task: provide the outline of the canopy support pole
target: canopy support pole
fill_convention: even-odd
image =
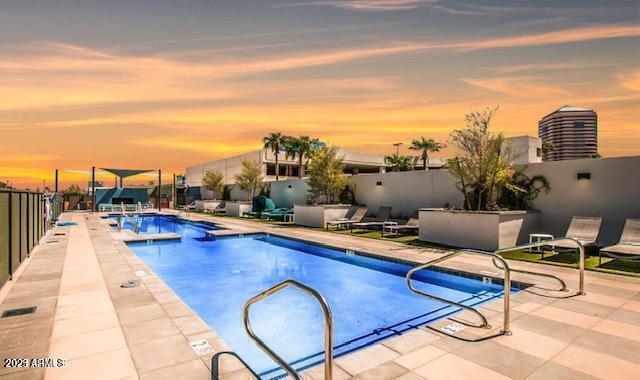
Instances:
[[[158,211],[161,211],[162,191],[162,173],[160,168],[158,171],[158,186],[157,201],[157,205]]]
[[[95,203],[96,199],[95,188],[95,174],[96,176],[95,169],[96,169],[94,165],[92,168],[92,180],[91,184],[92,190],[92,213],[96,211],[96,207]]]

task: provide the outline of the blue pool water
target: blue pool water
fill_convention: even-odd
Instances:
[[[171,233],[175,233],[187,238],[202,238],[205,231],[218,229],[214,224],[203,222],[193,221],[189,221],[171,216],[159,215],[142,214],[125,218],[122,228],[134,231],[135,229],[132,219],[140,225],[139,234]],[[109,219],[117,219],[117,216],[110,216]]]
[[[243,328],[242,311],[244,302],[253,296],[286,279],[294,279],[314,288],[325,296],[333,312],[334,326],[335,354],[340,355],[359,349],[392,336],[403,333],[460,310],[410,293],[403,278],[410,266],[283,238],[261,234],[210,240],[187,229],[188,233],[181,241],[130,244],[130,248],[153,270],[262,377],[271,378],[281,374],[274,363],[248,338]],[[321,361],[323,350],[323,318],[318,304],[308,296],[291,287],[251,306],[251,322],[255,332],[280,355],[299,369]],[[416,287],[435,295],[474,306],[502,295],[502,286],[434,271],[427,270],[416,273]],[[183,226],[168,227],[163,224],[175,222],[174,218],[158,217],[158,221],[150,225],[161,224],[164,231],[178,232]]]

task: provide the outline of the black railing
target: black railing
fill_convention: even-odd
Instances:
[[[45,197],[43,193],[1,188],[0,193],[0,286],[10,280],[22,261],[26,259],[50,226],[46,224],[45,213]],[[56,218],[62,207],[58,204]],[[52,209],[52,216],[55,211]]]

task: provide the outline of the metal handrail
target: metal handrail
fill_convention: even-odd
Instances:
[[[184,215],[186,219],[189,219],[190,217],[190,209],[187,207],[183,208],[180,208],[177,214],[176,213],[176,217],[181,217],[179,216]]]
[[[486,317],[479,311],[472,307],[468,306],[423,292],[417,289],[412,285],[411,280],[414,273],[420,270],[424,269],[452,258],[466,253],[471,254],[487,256],[491,256],[493,260],[499,260],[503,265],[502,269],[504,272],[504,306],[503,327],[498,334],[484,337],[477,340],[483,340],[502,335],[511,335],[510,329],[510,291],[511,287],[510,272],[510,268],[507,262],[501,257],[495,253],[489,252],[469,250],[460,250],[432,260],[416,267],[410,270],[405,277],[408,286],[412,292],[437,301],[467,310],[479,316],[482,322],[481,324],[469,324],[473,327],[484,328],[491,328],[487,321]],[[443,331],[446,334],[458,338],[458,337]]]
[[[234,352],[230,351],[223,351],[215,354],[211,359],[211,368],[212,380],[219,380],[221,375],[220,366],[220,357],[223,355],[227,355],[232,356],[238,359],[243,365],[255,378],[255,379],[259,379],[260,377],[239,355]]]
[[[246,332],[265,353],[278,364],[292,377],[296,380],[302,380],[302,376],[283,359],[278,355],[263,341],[253,332],[249,320],[249,311],[251,305],[289,286],[296,288],[316,299],[320,305],[322,309],[324,317],[325,327],[324,331],[325,345],[324,360],[325,358],[324,379],[328,380],[332,380],[333,354],[333,322],[331,310],[325,298],[318,292],[314,289],[294,280],[288,279],[264,291],[248,300],[244,305],[243,312],[243,319]]]
[[[572,297],[578,295],[585,295],[584,286],[585,256],[585,251],[584,246],[579,239],[571,237],[562,237],[549,240],[541,241],[518,246],[514,247],[501,249],[494,251],[494,254],[498,255],[502,253],[514,251],[523,249],[546,246],[547,245],[553,245],[554,242],[572,240],[576,245],[579,252],[579,288],[577,292],[564,298]],[[560,282],[562,287],[560,291],[566,291],[566,285],[564,281],[558,277],[553,275],[541,273],[518,269],[509,269],[513,272],[546,277],[553,278]],[[498,265],[494,261],[494,265],[500,269]]]

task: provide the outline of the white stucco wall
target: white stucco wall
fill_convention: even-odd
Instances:
[[[308,197],[308,191],[309,187],[306,181],[301,179],[294,179],[275,182],[270,182],[271,190],[271,198],[278,207],[292,207],[296,204],[306,204]]]
[[[407,172],[394,172],[371,174],[363,174],[351,177],[352,186],[355,186],[356,200],[358,204],[366,205],[373,213],[381,206],[392,206],[392,217],[407,218],[420,208],[437,208],[442,207],[447,203],[454,207],[461,207],[463,202],[462,194],[455,187],[456,180],[445,170],[426,170]],[[382,186],[377,186],[376,182],[382,182]]]
[[[529,165],[526,171],[529,176],[544,175],[550,183],[551,191],[546,194],[541,194],[532,204],[541,212],[540,221],[541,227],[556,236],[563,236],[573,216],[588,216],[603,217],[600,238],[600,244],[608,245],[618,241],[626,218],[640,218],[640,156],[627,157],[557,161]],[[576,175],[580,172],[590,173],[591,180],[578,180]]]

